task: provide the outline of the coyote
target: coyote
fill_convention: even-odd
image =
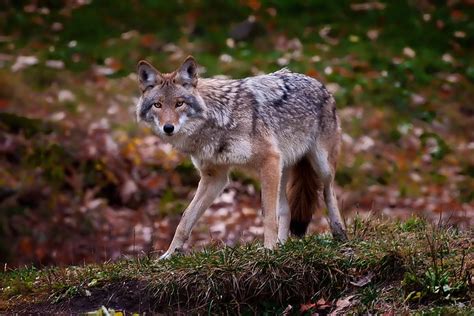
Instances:
[[[328,209],[330,227],[334,238],[341,240],[347,239],[333,187],[337,158],[339,153],[341,132],[334,99],[321,82],[308,76],[283,69],[270,74],[240,79],[206,79],[198,77],[198,65],[193,57],[189,55],[178,69],[171,73],[161,73],[146,61],[139,61],[137,69],[139,87],[142,93],[136,108],[137,119],[146,123],[162,141],[166,142],[190,156],[201,177],[195,196],[184,212],[169,248],[160,258],[167,258],[182,247],[196,222],[228,183],[228,172],[232,168],[254,171],[261,182],[262,204],[264,215],[264,246],[270,249],[286,241],[290,233],[300,237],[305,234],[313,213],[318,207],[318,196],[321,191]]]

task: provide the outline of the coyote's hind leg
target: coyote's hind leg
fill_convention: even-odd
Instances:
[[[329,217],[329,222],[332,234],[335,239],[344,241],[347,240],[347,236],[340,212],[337,203],[337,201],[333,186],[335,174],[335,162],[330,161],[330,157],[326,149],[317,147],[319,148],[313,148],[309,154],[309,157],[313,167],[318,175],[324,187],[323,192],[325,202],[328,209]]]
[[[289,171],[286,167],[282,172],[279,191],[278,214],[278,242],[283,244],[287,239],[289,235],[289,231],[291,218],[291,215],[288,202],[286,188],[289,175]]]

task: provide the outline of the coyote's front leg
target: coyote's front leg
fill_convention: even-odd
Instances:
[[[194,225],[204,212],[221,192],[227,183],[228,179],[227,174],[227,169],[206,169],[201,171],[201,177],[196,194],[190,204],[184,212],[176,230],[174,237],[168,249],[159,259],[165,259],[171,256],[176,250],[181,248],[189,236]]]
[[[276,245],[277,241],[278,224],[277,219],[278,199],[279,195],[280,183],[282,170],[280,164],[280,159],[278,155],[271,155],[265,159],[261,168],[260,175],[262,194],[262,206],[264,213],[264,244],[265,248],[273,249]]]

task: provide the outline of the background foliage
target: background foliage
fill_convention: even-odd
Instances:
[[[447,1],[398,1],[376,2],[344,1],[168,1],[2,1],[0,7],[0,261],[14,266],[29,263],[41,265],[100,261],[165,248],[169,242],[182,210],[191,197],[198,179],[189,161],[135,122],[134,109],[138,94],[134,71],[137,60],[148,59],[160,70],[171,71],[189,54],[194,54],[201,66],[201,76],[243,77],[273,71],[285,67],[321,79],[336,96],[343,127],[343,151],[337,175],[339,201],[349,223],[355,213],[373,213],[404,218],[414,213],[432,220],[440,220],[468,229],[473,224],[474,174],[474,42],[473,2],[469,0]],[[262,235],[257,182],[236,172],[230,186],[206,214],[194,231],[189,244],[197,246],[214,242],[233,245]],[[312,222],[311,232],[326,230],[326,221],[320,216]]]

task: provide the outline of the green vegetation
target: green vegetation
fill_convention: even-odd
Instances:
[[[451,228],[432,226],[416,217],[409,221],[396,224],[374,219],[359,220],[350,228],[351,242],[338,244],[329,235],[314,235],[301,240],[293,239],[275,251],[264,250],[259,243],[234,247],[210,247],[202,251],[174,257],[164,261],[156,261],[148,257],[121,260],[116,262],[60,268],[22,269],[4,272],[1,279],[1,298],[11,311],[36,312],[47,306],[52,311],[65,311],[86,312],[102,306],[130,312],[161,311],[166,312],[174,311],[208,313],[282,313],[290,304],[295,314],[301,309],[309,313],[335,310],[345,300],[344,313],[416,312],[422,314],[435,314],[444,310],[467,314],[473,311],[471,306],[474,254],[471,235]]]

